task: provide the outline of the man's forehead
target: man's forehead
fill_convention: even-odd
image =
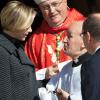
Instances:
[[[42,5],[51,3],[55,2],[59,2],[61,0],[45,0],[39,4]]]
[[[71,36],[76,36],[80,35],[81,32],[79,30],[75,29],[69,29],[68,31],[68,35]]]
[[[47,3],[60,2],[60,0],[34,0],[36,4],[41,5]]]
[[[79,35],[79,33],[82,33],[82,23],[73,23],[73,25],[72,23],[68,29],[71,34]]]

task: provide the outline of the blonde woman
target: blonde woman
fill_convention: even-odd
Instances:
[[[38,100],[38,99],[34,97],[37,97],[37,84],[35,75],[34,68],[32,64],[28,58],[25,54],[23,50],[23,48],[20,43],[20,41],[24,41],[28,34],[28,33],[32,31],[31,26],[32,23],[36,14],[36,13],[33,8],[31,8],[18,1],[10,1],[2,10],[0,14],[0,18],[1,24],[3,30],[0,34],[0,100]]]

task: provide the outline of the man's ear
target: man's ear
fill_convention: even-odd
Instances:
[[[83,50],[85,47],[84,42],[82,40],[81,46],[81,50]]]
[[[90,32],[87,32],[87,38],[89,42],[91,39],[91,37]]]

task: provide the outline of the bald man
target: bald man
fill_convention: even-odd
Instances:
[[[57,90],[56,92],[58,96],[59,100],[68,100],[66,99],[71,100],[69,99],[74,100],[82,100],[81,93],[81,86],[80,82],[81,82],[80,74],[81,64],[87,60],[90,56],[87,52],[87,51],[84,46],[83,41],[81,36],[82,28],[83,21],[78,21],[80,22],[75,22],[72,24],[71,25],[68,30],[68,37],[67,35],[64,39],[64,50],[65,54],[66,54],[72,57],[72,61],[67,61],[66,64],[61,71],[61,72],[52,78],[51,79],[47,85],[46,87],[48,91],[53,91]],[[44,98],[43,100],[45,100]]]

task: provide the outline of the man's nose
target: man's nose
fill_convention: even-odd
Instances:
[[[54,8],[51,4],[49,7],[49,11],[52,13],[56,12],[55,11],[55,6]]]

